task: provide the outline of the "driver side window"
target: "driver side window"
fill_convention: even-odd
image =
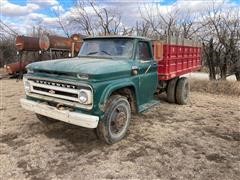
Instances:
[[[147,61],[151,59],[151,55],[150,55],[148,43],[143,41],[139,41],[141,42],[138,42],[137,51],[136,57],[138,60],[142,60]]]

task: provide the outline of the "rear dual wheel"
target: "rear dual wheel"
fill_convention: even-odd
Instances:
[[[179,105],[183,105],[187,104],[188,100],[189,100],[190,86],[188,79],[185,77],[180,78],[177,82],[176,91],[176,103],[181,104]]]
[[[173,78],[175,79],[171,79],[168,83],[167,88],[167,101],[170,103],[175,103],[176,101],[175,95],[176,93],[176,87],[178,79],[179,78]]]
[[[182,105],[187,104],[187,103],[189,99],[190,85],[187,78],[186,77],[182,77],[180,78],[176,78],[169,81],[167,88],[167,98],[168,102],[172,103],[176,103]]]

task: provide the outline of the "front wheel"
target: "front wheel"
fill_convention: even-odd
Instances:
[[[112,144],[117,142],[121,140],[125,136],[129,126],[131,117],[131,112],[130,105],[128,101],[125,97],[118,95],[114,95],[109,98],[109,99],[106,106],[106,110],[105,112],[104,119],[99,122],[97,129],[97,134],[100,139],[104,141],[108,144]]]

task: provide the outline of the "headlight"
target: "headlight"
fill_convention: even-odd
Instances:
[[[27,95],[31,90],[31,87],[30,82],[26,79],[28,78],[23,78],[24,86],[24,88]]]
[[[80,89],[79,96],[79,102],[82,104],[91,104],[92,102],[92,94],[90,90],[88,90],[82,89],[81,91]]]
[[[88,98],[87,93],[83,91],[82,90],[79,94],[79,100],[82,104],[83,103],[87,102]]]

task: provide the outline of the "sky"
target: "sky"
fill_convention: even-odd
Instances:
[[[61,17],[65,18],[70,15],[74,8],[74,0],[0,0],[0,19],[6,24],[19,34],[27,35],[28,33],[32,32],[32,26],[40,26],[47,29],[52,29],[55,31],[60,31],[54,11],[60,11]],[[211,0],[139,0],[96,0],[99,5],[103,7],[110,7],[117,10],[121,14],[123,23],[127,24],[129,26],[136,24],[136,20],[142,18],[138,10],[141,5],[144,4],[152,5],[153,4],[158,4],[160,8],[163,12],[167,11],[173,7],[173,6],[177,6],[183,9],[187,9],[188,8],[192,11],[204,11]],[[240,6],[240,0],[225,0],[225,4],[228,5]],[[224,0],[215,0],[218,3]],[[57,32],[61,34],[63,32]]]

